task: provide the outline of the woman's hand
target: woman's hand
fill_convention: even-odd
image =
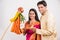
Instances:
[[[26,29],[24,27],[22,30],[23,35],[27,34],[26,33]]]
[[[35,27],[31,27],[31,30],[34,32],[36,32],[36,28]]]

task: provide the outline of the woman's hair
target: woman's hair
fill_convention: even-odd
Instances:
[[[30,15],[30,11],[33,11],[35,14],[35,20],[40,22],[39,17],[38,19],[37,11],[33,8],[32,7],[29,11],[29,13]],[[29,17],[31,16],[29,16],[28,23],[30,23],[31,18]]]

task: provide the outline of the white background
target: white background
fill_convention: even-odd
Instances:
[[[10,18],[14,17],[14,16],[16,12],[18,7],[22,6],[24,8],[24,12],[23,15],[25,16],[26,22],[28,18],[28,13],[30,8],[35,8],[37,10],[39,18],[40,18],[41,15],[40,14],[37,7],[37,2],[41,0],[0,0],[0,39],[5,30],[8,26],[10,22],[10,20],[9,22]],[[57,35],[58,40],[60,40],[60,0],[46,0],[46,1],[48,5],[48,10],[53,13],[56,19],[56,23]],[[18,35],[14,33],[10,32],[11,25],[4,37],[3,40],[25,40],[25,36],[21,35],[23,34],[19,35]]]

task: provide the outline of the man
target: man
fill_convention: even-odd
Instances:
[[[39,1],[37,4],[37,6],[39,10],[39,11],[41,14],[42,15],[40,19],[41,25],[41,29],[38,29],[32,28],[33,31],[36,31],[36,34],[40,34],[41,36],[41,40],[57,40],[56,37],[56,32],[55,25],[55,21],[53,15],[48,13],[47,7],[47,3],[44,1]]]

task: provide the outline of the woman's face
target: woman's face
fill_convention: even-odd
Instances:
[[[34,11],[30,11],[29,15],[30,19],[35,19],[35,12]]]

